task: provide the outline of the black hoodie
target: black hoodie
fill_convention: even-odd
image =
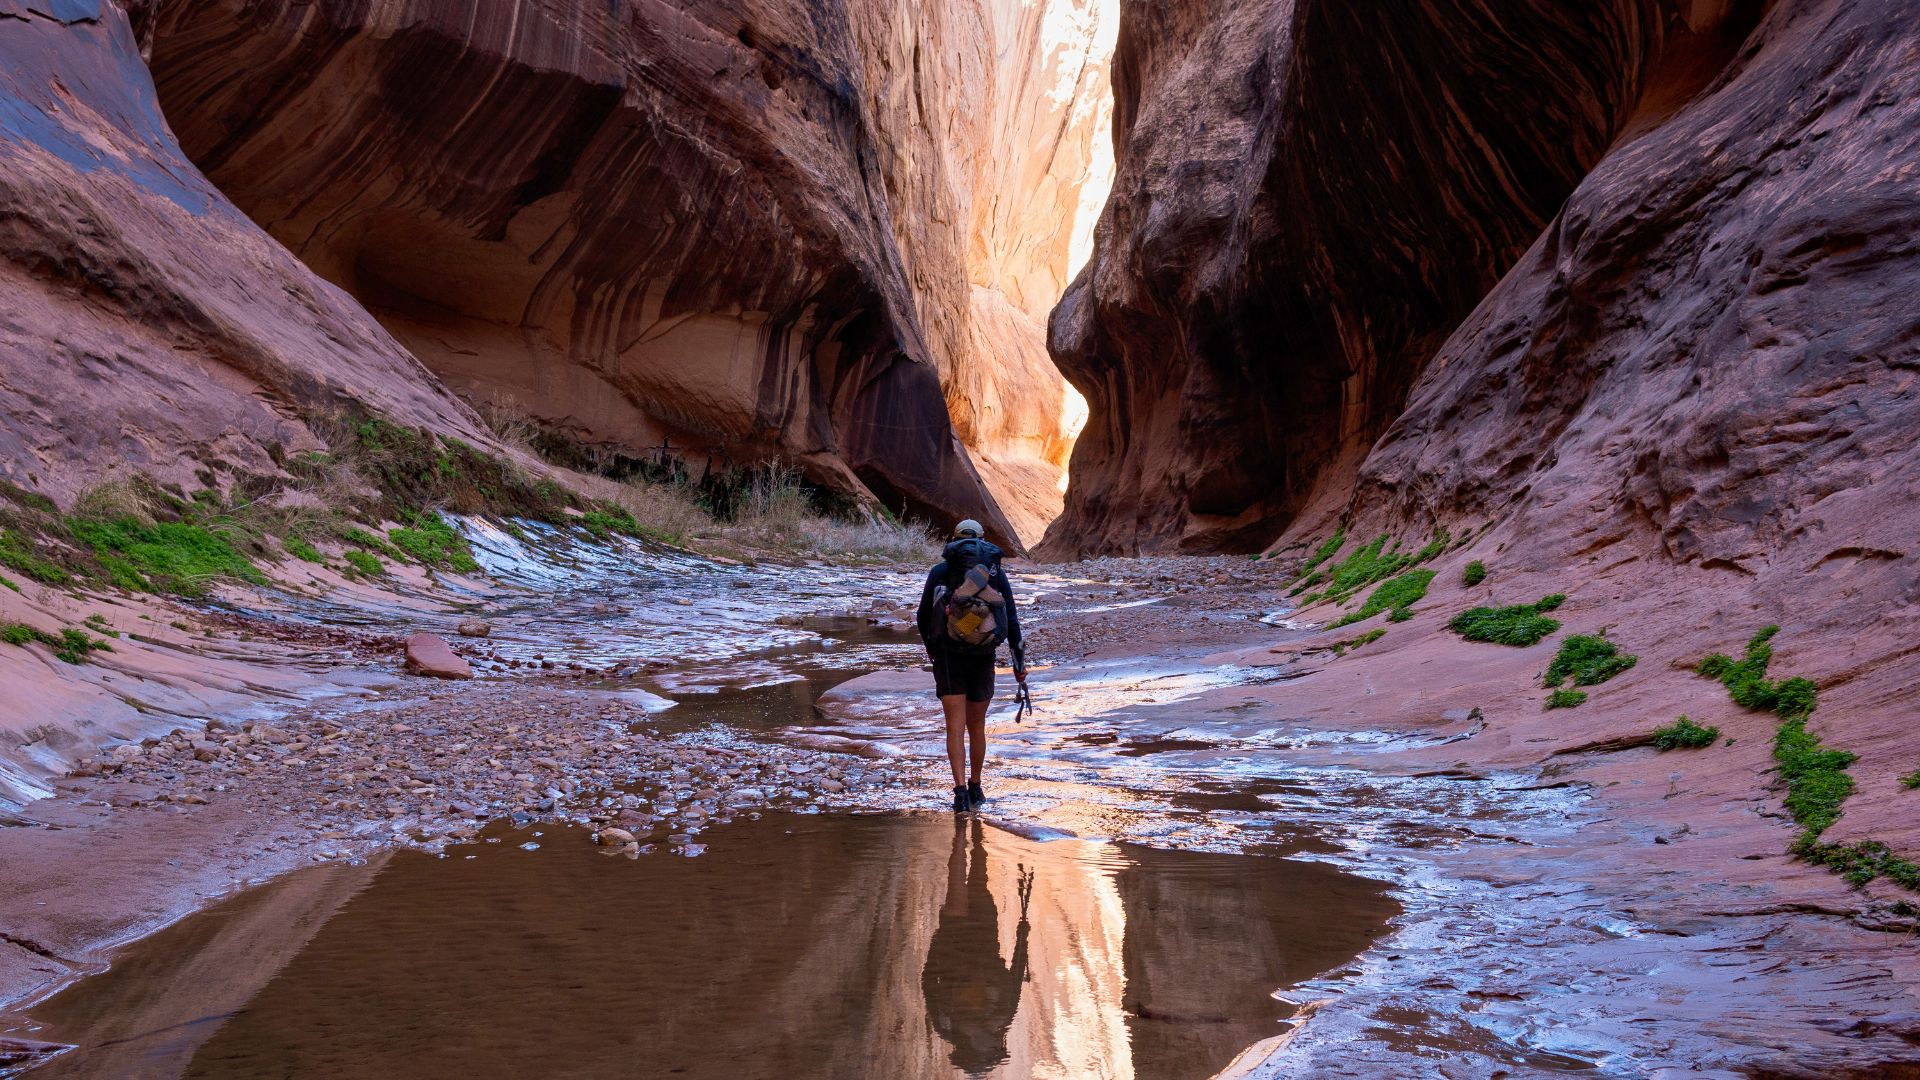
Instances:
[[[942,561],[931,568],[927,576],[917,614],[917,626],[930,655],[940,651],[942,638],[938,626],[939,615],[935,608],[934,597],[936,588],[944,585],[950,590],[959,584],[964,572],[959,569],[964,556],[971,555],[975,563],[994,567],[989,583],[1004,596],[1007,625],[1007,641],[1017,654],[1023,643],[1013,591],[1001,565],[1002,552],[998,547],[983,539],[969,537],[953,541],[944,548]]]

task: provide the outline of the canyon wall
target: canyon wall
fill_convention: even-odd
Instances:
[[[1910,390],[1920,345],[1908,298],[1920,273],[1920,106],[1915,106],[1920,27],[1901,6],[1854,0],[1788,5],[1631,1],[1563,8],[1437,0],[1369,31],[1346,5],[1302,1],[1251,5],[1159,4],[1128,7],[1114,70],[1122,157],[1093,260],[1053,316],[1052,348],[1093,406],[1052,550],[1255,548],[1350,526],[1407,535],[1506,519],[1537,549],[1632,535],[1668,561],[1788,580],[1824,560],[1899,560],[1916,514],[1910,463],[1920,456],[1920,411]]]
[[[65,498],[118,468],[199,484],[206,469],[270,472],[279,451],[319,445],[305,421],[317,410],[360,406],[465,438],[486,438],[470,403],[526,414],[576,441],[636,455],[667,443],[697,470],[780,457],[799,463],[815,481],[940,521],[975,515],[1001,537],[1035,539],[1059,509],[1074,397],[1045,354],[1043,324],[1106,188],[1106,64],[1116,21],[1112,0],[986,0],[930,7],[894,0],[834,3],[403,0],[181,0],[167,4],[4,0],[0,29],[5,274],[23,299],[5,315],[0,442],[12,481]]]
[[[1023,537],[1035,542],[1060,509],[1067,458],[1085,408],[1045,352],[1045,318],[1091,249],[1092,226],[1111,180],[1109,61],[1118,24],[1117,0],[974,1],[941,5],[881,4],[891,15],[859,21],[875,120],[885,137],[876,144],[897,210],[892,222],[957,430]]]
[[[1744,33],[1752,14],[1717,4],[1687,4],[1686,17],[1655,0],[1555,6],[1476,0],[1428,0],[1380,21],[1360,6],[1320,0],[1219,5],[1190,0],[1126,7],[1113,75],[1120,158],[1113,194],[1099,224],[1095,257],[1053,315],[1051,347],[1060,365],[1091,402],[1092,416],[1076,451],[1067,511],[1053,535],[1052,550],[1260,549],[1326,484],[1350,483],[1357,460],[1396,417],[1427,360],[1537,236],[1567,196],[1645,106],[1698,90]]]
[[[1348,5],[1304,1],[1258,5],[1144,4],[1127,8],[1115,66],[1121,160],[1092,261],[1053,316],[1052,348],[1092,406],[1065,509],[1044,547],[1053,551],[1224,548],[1309,552],[1343,526],[1347,548],[1385,533],[1410,550],[1445,532],[1424,606],[1384,630],[1387,644],[1320,677],[1287,682],[1291,710],[1401,723],[1445,696],[1485,710],[1474,762],[1601,747],[1685,715],[1727,730],[1711,761],[1684,768],[1697,806],[1779,805],[1774,718],[1742,707],[1697,665],[1776,625],[1774,676],[1813,679],[1819,703],[1807,731],[1849,755],[1851,801],[1821,843],[1882,843],[1909,860],[1920,845],[1914,806],[1914,658],[1920,651],[1920,393],[1920,25],[1909,5],[1877,2],[1508,5],[1431,0],[1409,21],[1347,26]],[[1528,603],[1554,593],[1569,632],[1604,635],[1640,662],[1581,708],[1542,712],[1541,653],[1464,643],[1447,621],[1472,605]],[[1673,800],[1681,766],[1643,759],[1600,775],[1622,800]],[[1353,603],[1306,594],[1294,619],[1327,628],[1359,618]],[[1780,851],[1793,834],[1771,819],[1754,838]]]
[[[1920,271],[1920,25],[1902,5],[1827,0],[1774,7],[1710,88],[1667,117],[1621,136],[1508,275],[1446,341],[1415,385],[1407,406],[1364,462],[1351,513],[1423,525],[1517,512],[1555,536],[1587,532],[1597,519],[1653,538],[1667,557],[1748,577],[1771,568],[1791,581],[1818,564],[1900,559],[1920,518],[1919,321],[1913,299]]]
[[[0,0],[0,288],[8,300],[0,309],[0,479],[64,500],[115,471],[132,467],[165,482],[198,488],[225,471],[274,472],[277,454],[322,445],[306,423],[314,413],[353,401],[402,421],[481,441],[478,420],[347,294],[316,276],[223,197],[179,151],[159,110],[146,69],[121,9],[98,0]]]
[[[580,441],[633,452],[670,442],[697,467],[781,456],[800,462],[815,479],[939,519],[978,515],[999,534],[1035,537],[1057,510],[1066,446],[1059,423],[1065,387],[1042,353],[1039,322],[1064,279],[1074,215],[1099,144],[1104,65],[1085,56],[1103,24],[1086,0],[938,5],[862,0],[842,4],[419,0],[308,3],[195,0],[161,6],[146,26],[159,99],[188,154],[230,198],[317,272],[361,300],[424,363],[469,399],[524,411]]]

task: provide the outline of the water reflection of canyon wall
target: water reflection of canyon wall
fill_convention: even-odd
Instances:
[[[611,859],[569,837],[529,853],[505,843],[443,860],[402,852],[316,932],[291,917],[283,944],[259,943],[259,920],[216,913],[178,928],[198,935],[189,951],[157,938],[108,974],[35,1013],[52,1036],[83,1045],[185,1022],[168,998],[185,977],[176,957],[248,950],[267,961],[220,978],[195,968],[194,978],[226,987],[226,998],[188,1011],[215,1031],[197,1033],[157,1075],[208,1075],[510,1075],[537,1060],[544,1075],[622,1075],[636,1068],[685,1076],[1209,1076],[1252,1042],[1276,1033],[1286,1010],[1269,993],[1342,962],[1361,949],[1393,911],[1374,886],[1313,863],[1130,849],[1083,841],[1033,842],[976,824],[929,817],[772,818],[716,831],[715,850],[702,858]],[[100,1075],[87,1049],[55,1065],[50,1076]],[[1031,881],[1022,933],[1022,880]]]

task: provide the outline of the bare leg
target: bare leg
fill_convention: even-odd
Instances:
[[[945,715],[947,752],[955,786],[963,786],[966,782],[963,762],[965,750],[964,743],[967,722],[968,704],[963,694],[939,697]]]
[[[986,739],[985,724],[989,702],[965,701],[965,721],[970,741],[970,781],[979,784],[986,753]],[[958,763],[955,759],[956,778],[958,775]],[[952,722],[949,718],[950,732]]]

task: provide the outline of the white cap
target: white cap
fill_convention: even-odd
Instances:
[[[978,538],[984,536],[984,528],[976,519],[964,519],[955,528],[954,533],[956,537],[973,537]]]

